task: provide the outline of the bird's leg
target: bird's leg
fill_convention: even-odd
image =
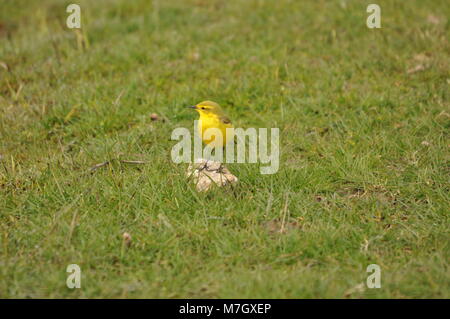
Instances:
[[[214,148],[213,148],[208,145],[206,145],[204,149],[203,156],[207,161],[212,161],[212,153],[214,150]]]

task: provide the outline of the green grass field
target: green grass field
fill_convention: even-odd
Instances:
[[[0,0],[0,298],[446,298],[450,298],[449,185],[449,63],[449,1],[380,0],[382,29],[366,28],[368,1],[346,0],[333,1],[193,0],[115,1]],[[272,175],[260,175],[258,164],[228,164],[241,183],[233,191],[217,188],[204,195],[183,177],[187,165],[172,163],[170,132],[177,127],[192,127],[197,115],[184,107],[208,99],[221,103],[237,127],[280,127],[281,145],[280,171]],[[81,5],[81,31],[66,28],[66,6],[73,2]],[[66,283],[68,264],[79,264],[82,272],[81,289],[68,289]],[[367,265],[375,263],[381,267],[381,289],[366,288]],[[112,164],[90,172],[91,166],[112,159]],[[132,246],[123,245],[122,233],[132,234]],[[142,165],[123,164],[118,159],[147,161]],[[150,113],[157,113],[164,121],[151,121]]]

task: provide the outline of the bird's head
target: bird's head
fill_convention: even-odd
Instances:
[[[221,108],[217,103],[210,101],[204,101],[192,106],[188,107],[194,109],[202,115],[203,113],[204,115],[211,114],[222,114],[223,112]]]

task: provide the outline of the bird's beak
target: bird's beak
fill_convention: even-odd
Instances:
[[[197,109],[197,106],[195,105],[193,106],[188,106],[187,108]]]

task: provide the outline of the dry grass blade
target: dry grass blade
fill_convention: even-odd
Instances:
[[[117,159],[113,159],[113,160],[106,161],[101,163],[99,163],[90,168],[90,171],[94,171],[100,168],[108,165]],[[117,160],[121,163],[128,164],[140,165],[138,164],[144,164],[148,163],[146,161],[136,160]]]

